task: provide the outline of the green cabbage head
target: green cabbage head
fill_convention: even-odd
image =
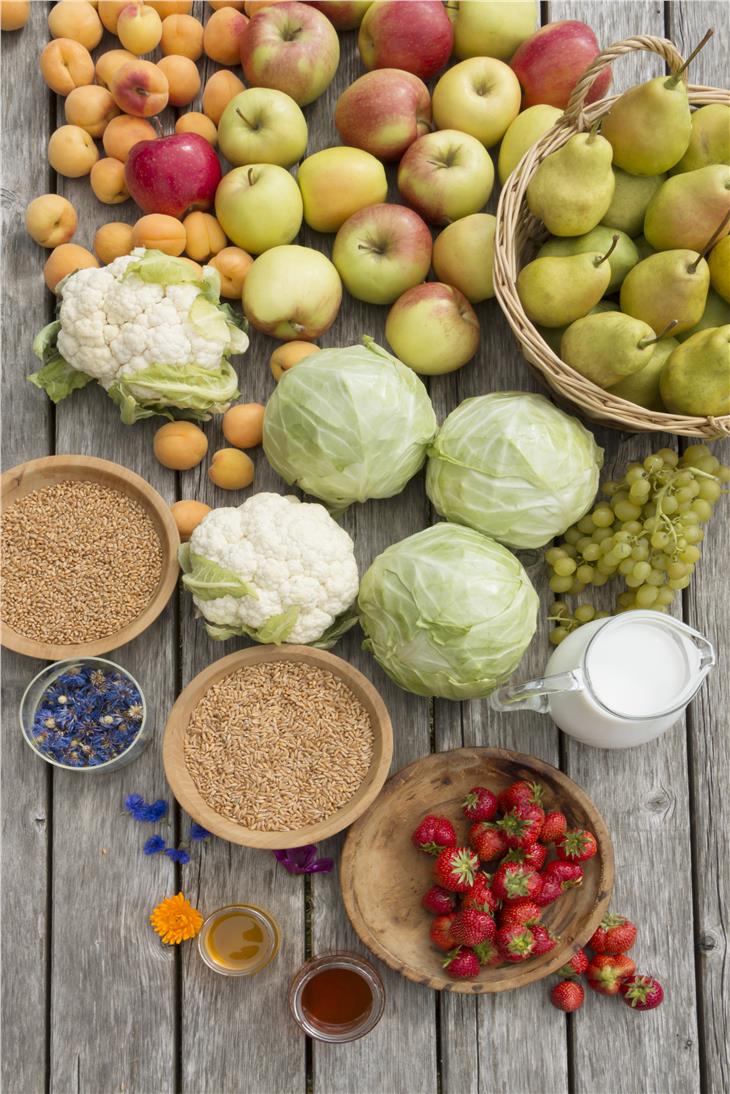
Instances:
[[[262,443],[268,461],[285,481],[324,501],[330,508],[339,510],[371,498],[387,498],[400,492],[425,461],[427,447],[437,432],[437,422],[426,388],[417,375],[367,337],[364,345],[330,349],[311,355],[283,375],[266,408]]]
[[[361,626],[367,637],[363,647],[369,649],[389,676],[403,688],[417,694],[459,700],[483,697],[508,678],[516,668],[535,631],[538,597],[520,561],[506,548],[479,533],[451,523],[440,523],[394,544],[376,558],[362,579],[358,600]]]
[[[429,451],[425,490],[438,513],[448,520],[469,526],[514,548],[540,548],[586,514],[596,495],[604,453],[591,434],[579,421],[563,412],[542,396],[518,392],[502,392],[466,399],[447,417]]]

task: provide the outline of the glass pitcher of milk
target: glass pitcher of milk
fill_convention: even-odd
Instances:
[[[615,617],[595,620],[573,631],[551,654],[543,678],[499,688],[488,698],[491,706],[500,712],[522,708],[550,714],[561,730],[587,744],[603,748],[628,748],[650,741],[674,725],[716,662],[712,644],[696,631],[668,615],[649,610],[632,610]]]

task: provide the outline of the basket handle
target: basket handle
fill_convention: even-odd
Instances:
[[[667,39],[647,35],[627,38],[611,45],[599,53],[577,82],[573,90],[563,116],[564,121],[581,131],[587,127],[583,114],[586,97],[595,79],[603,70],[625,54],[640,51],[654,52],[664,60],[673,74],[679,71],[684,64],[684,60],[673,43]],[[687,69],[681,75],[682,82],[687,83]]]

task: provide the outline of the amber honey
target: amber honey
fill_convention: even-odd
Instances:
[[[372,1005],[373,997],[371,988],[360,973],[351,969],[337,966],[323,969],[308,980],[303,989],[301,997],[301,1005],[308,1017],[315,1022],[328,1025],[348,1025],[361,1019],[368,1013]]]
[[[209,966],[224,975],[251,975],[263,969],[277,955],[279,944],[279,932],[277,924],[267,912],[252,905],[230,905],[213,912],[205,921],[198,937],[199,952]]]
[[[310,959],[295,976],[290,987],[289,1000],[292,1016],[303,1031],[309,1036],[322,1041],[341,1042],[354,1040],[368,1033],[377,1023],[383,1013],[385,998],[382,981],[373,965],[358,954],[339,951]]]

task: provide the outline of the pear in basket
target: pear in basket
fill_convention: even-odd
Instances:
[[[633,239],[642,233],[646,208],[657,190],[666,179],[666,175],[640,177],[632,175],[614,166],[615,187],[613,197],[608,210],[602,219],[601,224],[624,232]]]
[[[657,335],[661,333],[674,318],[680,320],[673,331],[675,335],[691,328],[702,318],[709,288],[709,270],[707,262],[696,252],[684,248],[656,253],[641,261],[629,273],[621,286],[620,305],[623,312],[649,324]]]
[[[610,393],[649,410],[658,411],[665,411],[660,392],[660,379],[666,361],[679,344],[674,337],[665,337],[657,342],[652,356],[649,361],[643,368],[608,388]]]
[[[711,103],[699,109],[692,114],[692,127],[689,145],[681,160],[671,170],[671,174],[695,170],[711,164],[730,164],[730,106],[723,103]]]
[[[614,193],[615,181],[611,166],[612,150],[610,144],[601,136],[593,131],[575,134],[560,148],[546,157],[536,170],[528,185],[526,194],[528,209],[543,222],[550,233],[561,237],[582,235],[595,227],[608,210]]]
[[[708,263],[710,271],[711,287],[723,298],[726,303],[730,303],[730,236],[727,235],[715,244],[708,258]]]
[[[730,165],[715,164],[674,176],[666,181],[653,196],[647,207],[644,224],[644,236],[656,250],[684,248],[700,251],[716,227],[730,211]],[[729,233],[730,225],[726,224],[720,237]]]
[[[662,399],[668,410],[680,414],[704,416],[710,415],[717,416],[730,414],[730,325],[699,331],[677,348],[670,356],[662,372],[660,386]]]
[[[570,366],[597,385],[606,388],[641,370],[650,363],[659,340],[649,325],[615,310],[586,316],[569,325],[562,338],[560,357]]]
[[[545,327],[563,327],[586,315],[600,300],[607,288],[610,279],[609,252],[605,254],[595,252],[566,256],[536,258],[519,272],[516,285],[518,293],[526,314],[532,321]]]
[[[724,300],[710,287],[702,318],[688,330],[679,333],[673,332],[678,341],[682,342],[701,330],[730,324],[730,304]]]
[[[611,271],[611,277],[606,292],[610,294],[618,290],[626,275],[640,260],[639,252],[633,241],[623,232],[600,225],[579,237],[549,239],[540,248],[537,257],[584,253],[589,251],[603,253],[610,247],[614,235],[618,235],[618,241],[608,261]]]
[[[688,148],[692,131],[691,117],[687,89],[681,78],[686,68],[712,35],[710,30],[676,73],[670,76],[660,76],[630,88],[618,98],[602,121],[602,134],[613,146],[613,164],[634,175],[653,176],[667,171],[678,163]]]

